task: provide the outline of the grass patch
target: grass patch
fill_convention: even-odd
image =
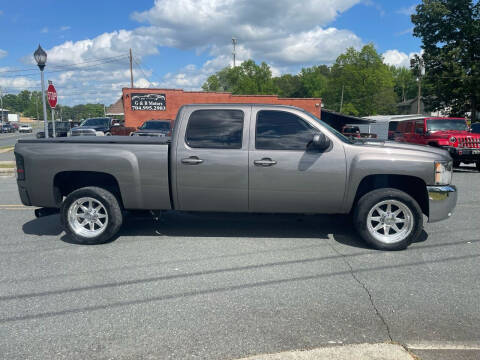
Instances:
[[[0,150],[12,148],[13,150],[13,146],[11,145],[7,145],[5,146],[0,146]]]
[[[0,164],[0,168],[4,168],[2,169],[9,168],[15,168],[15,164]]]

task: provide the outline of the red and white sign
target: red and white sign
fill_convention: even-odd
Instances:
[[[55,88],[53,84],[50,83],[47,90],[47,98],[50,106],[53,110],[56,107],[57,103],[57,93]]]

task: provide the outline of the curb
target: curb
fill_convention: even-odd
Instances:
[[[5,153],[12,151],[13,151],[14,147],[12,146],[13,147],[9,147],[4,149],[0,149],[0,154]]]
[[[272,354],[256,355],[237,360],[412,360],[416,359],[401,346],[397,344],[384,343],[382,344],[359,344],[340,346],[333,346],[304,351],[295,351]]]
[[[16,168],[14,167],[10,168],[0,168],[0,176],[4,176],[15,175],[16,172]]]

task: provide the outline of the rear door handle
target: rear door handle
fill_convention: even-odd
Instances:
[[[190,156],[192,157],[182,159],[181,161],[183,164],[190,165],[197,165],[203,163],[203,160],[198,158],[197,156]]]
[[[260,160],[254,160],[254,165],[259,166],[265,167],[272,166],[278,163],[276,161],[271,159],[272,158],[263,158]]]

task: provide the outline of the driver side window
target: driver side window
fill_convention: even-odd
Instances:
[[[258,112],[256,124],[256,134],[255,145],[256,149],[269,150],[298,150],[305,151],[308,143],[312,140],[314,133],[319,132],[314,129],[305,121],[299,117],[291,113],[282,111],[263,110]]]

